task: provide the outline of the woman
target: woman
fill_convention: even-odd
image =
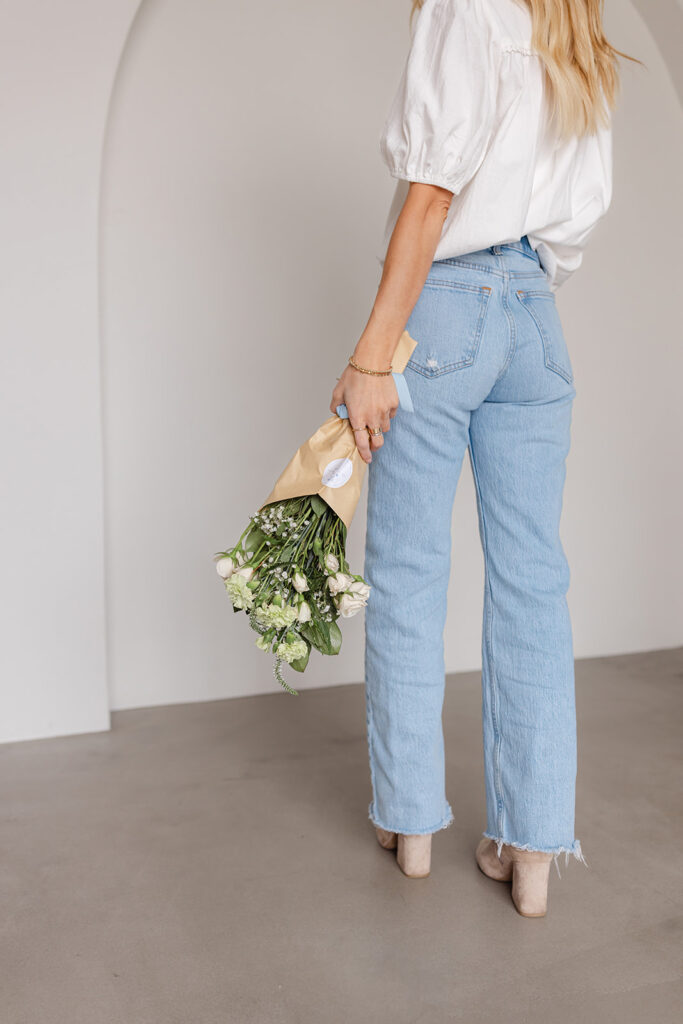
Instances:
[[[380,139],[381,153],[398,186],[387,218],[382,278],[368,322],[332,395],[330,409],[346,403],[360,453],[369,464],[365,575],[372,588],[366,612],[365,676],[368,741],[373,798],[368,810],[381,846],[396,850],[399,867],[411,878],[429,874],[432,835],[454,820],[445,792],[442,712],[444,689],[443,634],[449,576],[452,504],[466,447],[472,464],[485,566],[485,600],[482,645],[482,705],[487,823],[475,854],[480,870],[495,880],[512,880],[512,902],[524,917],[545,915],[550,861],[563,852],[585,863],[575,828],[576,727],[572,635],[566,600],[570,574],[558,533],[575,386],[553,292],[579,267],[588,236],[611,201],[611,115],[618,87],[617,53],[602,33],[602,0],[415,0],[411,14],[417,13],[409,54]],[[405,370],[415,413],[401,413],[389,365],[404,328],[418,344]]]

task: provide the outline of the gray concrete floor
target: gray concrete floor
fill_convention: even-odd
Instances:
[[[1,1024],[426,1024],[491,1022],[541,1024],[665,1024],[680,1020],[682,908],[680,760],[683,657],[683,649],[578,661],[579,767],[576,828],[589,866],[560,858],[561,879],[552,867],[547,917],[525,920],[512,908],[508,885],[490,881],[478,871],[473,856],[484,822],[479,674],[449,677],[445,709],[448,791],[457,822],[435,836],[431,877],[410,881],[400,873],[393,854],[379,848],[366,815],[369,796],[363,688],[353,685],[311,691],[115,713],[112,733],[14,744],[0,748],[0,793],[2,812]]]

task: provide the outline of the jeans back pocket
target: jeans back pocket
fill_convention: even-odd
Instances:
[[[518,299],[531,316],[538,330],[543,344],[545,365],[564,378],[568,383],[573,384],[573,370],[553,292],[549,289],[526,289],[516,291]]]
[[[407,365],[427,377],[433,378],[473,365],[478,352],[491,293],[491,287],[456,282],[445,276],[439,277],[440,271],[430,272],[406,325],[406,330],[418,343]]]

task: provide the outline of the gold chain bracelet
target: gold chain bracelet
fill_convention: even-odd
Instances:
[[[393,372],[391,367],[387,370],[376,370],[362,367],[354,360],[353,356],[350,356],[348,361],[351,366],[363,373],[380,376],[389,375]]]

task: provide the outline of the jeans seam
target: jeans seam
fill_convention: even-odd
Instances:
[[[517,289],[517,296],[522,306],[531,317],[534,322],[542,343],[544,356],[545,365],[560,376],[568,383],[572,385],[574,381],[573,373],[565,367],[555,361],[552,357],[550,347],[550,343],[543,325],[541,321],[531,306],[524,301],[524,295],[539,295],[545,298],[548,297],[546,292],[526,290],[523,292]],[[553,295],[551,300],[555,302]]]
[[[492,635],[493,600],[489,567],[488,544],[488,534],[479,476],[476,465],[476,459],[470,437],[470,457],[482,523],[482,539],[485,567],[485,587],[489,598],[486,603],[484,635],[489,658],[491,691],[491,712],[494,734],[493,769],[495,794],[497,803],[497,830],[499,835],[504,835],[504,809],[502,795],[502,782],[500,768],[500,752],[502,737],[497,714],[498,692]]]
[[[509,292],[509,278],[507,272],[505,272],[502,291],[502,303],[504,312],[509,325],[511,340],[507,356],[504,364],[494,383],[494,388],[504,376],[510,366],[516,349],[516,324],[508,302]]]
[[[502,278],[507,274],[512,277],[517,278],[528,278],[539,279],[539,274],[547,278],[543,270],[540,266],[534,271],[526,271],[510,269],[502,270],[497,267],[469,260],[453,257],[439,260],[433,261],[432,266],[434,268],[444,266],[452,266],[465,269],[471,269],[487,273]]]
[[[456,257],[450,257],[433,262],[432,266],[442,265],[442,264],[459,267],[472,269],[481,271],[501,277],[504,275],[504,271],[494,266],[481,263]]]
[[[446,801],[445,815],[436,825],[429,826],[420,833],[400,828],[394,829],[379,824],[379,814],[375,802],[377,790],[376,783],[374,742],[374,718],[372,704],[368,686],[366,681],[365,691],[366,707],[366,726],[368,741],[368,747],[371,787],[372,787],[372,798],[368,808],[368,816],[375,826],[383,828],[387,831],[392,831],[405,834],[427,834],[444,829],[453,823],[454,817],[450,804]]]
[[[443,288],[458,291],[465,291],[479,293],[487,286],[471,285],[460,282],[443,281],[440,279],[428,277],[425,281],[424,287],[428,289],[431,288]]]
[[[368,744],[370,775],[372,792],[372,798],[369,811],[373,810],[376,792],[374,756],[374,723],[372,709],[372,703],[368,687],[366,682],[365,692],[366,698],[366,723],[368,739]]]

